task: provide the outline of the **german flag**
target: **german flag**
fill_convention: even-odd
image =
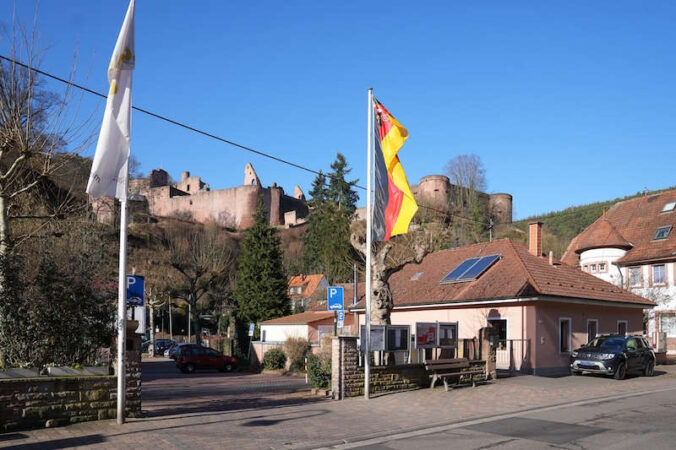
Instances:
[[[375,147],[375,202],[373,216],[373,239],[377,241],[387,241],[392,236],[407,233],[409,225],[418,208],[397,153],[403,145],[408,136],[408,131],[389,113],[385,107],[374,98],[374,110],[375,118],[374,125]]]

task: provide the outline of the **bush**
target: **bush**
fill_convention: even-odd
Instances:
[[[270,370],[284,369],[286,361],[286,356],[282,350],[277,348],[273,348],[265,353],[263,360],[263,364],[265,369]]]
[[[298,337],[296,338],[288,338],[284,344],[284,352],[287,358],[290,362],[290,370],[295,371],[302,370],[304,365],[304,358],[307,353],[308,347],[308,343],[306,339]]]
[[[331,379],[331,362],[329,359],[321,358],[320,356],[312,354],[308,356],[308,375],[312,388],[327,389],[330,387]]]
[[[59,365],[92,364],[98,348],[110,346],[114,332],[115,307],[114,292],[106,286],[98,286],[86,269],[78,271],[48,251],[44,251],[39,260],[24,264],[17,257],[0,260],[0,271],[5,281],[5,287],[0,293],[0,365],[37,367],[41,368],[49,364]]]

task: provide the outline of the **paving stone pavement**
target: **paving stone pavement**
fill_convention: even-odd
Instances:
[[[307,392],[264,392],[255,394],[256,402],[247,403],[248,391],[234,394],[237,407],[224,410],[216,406],[212,409],[181,413],[179,409],[171,409],[172,413],[131,420],[123,426],[116,425],[114,421],[90,422],[65,427],[0,434],[0,446],[20,449],[87,447],[96,448],[175,449],[212,448],[273,449],[313,448],[336,444],[344,440],[352,442],[373,437],[541,407],[597,398],[611,397],[631,393],[676,389],[676,366],[658,366],[654,378],[634,377],[621,381],[593,376],[550,378],[528,376],[500,379],[493,383],[445,392],[442,387],[379,396],[368,401],[361,398],[333,401],[310,396]]]

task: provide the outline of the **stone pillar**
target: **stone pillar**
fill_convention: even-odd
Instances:
[[[125,368],[126,398],[126,417],[140,417],[141,413],[141,335],[137,334],[132,331],[137,328],[138,324],[134,321],[127,321],[136,323],[130,331],[129,325],[127,331]],[[116,358],[113,362],[116,376],[117,374],[117,361]],[[115,351],[114,355],[117,355],[117,351]]]
[[[332,398],[335,400],[341,400],[346,398],[346,386],[346,382],[351,382],[353,378],[361,376],[363,381],[363,374],[359,375],[357,341],[358,337],[354,336],[340,336],[332,338],[332,376],[331,380]]]
[[[496,346],[498,337],[495,333],[494,329],[490,327],[484,327],[479,330],[480,350],[480,355],[481,359],[485,360],[486,368],[486,379],[497,379],[496,366]]]

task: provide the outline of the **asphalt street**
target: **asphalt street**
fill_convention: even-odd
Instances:
[[[143,361],[143,416],[118,426],[114,421],[83,422],[61,427],[18,431],[0,434],[0,447],[20,450],[77,448],[190,449],[292,449],[301,450],[323,448],[423,449],[546,448],[643,448],[647,449],[676,448],[676,419],[676,365],[658,366],[654,377],[631,376],[622,381],[596,376],[550,378],[519,376],[446,392],[443,388],[417,390],[377,396],[368,401],[360,397],[337,402],[312,395],[303,378],[269,374],[203,372],[187,375],[178,371],[170,361],[159,359]]]
[[[354,448],[374,450],[399,449],[443,449],[476,450],[492,448],[509,449],[607,449],[676,449],[676,389],[651,394],[599,401],[592,400],[579,402],[575,405],[541,409],[524,414],[515,415],[509,414],[485,420],[455,424],[439,431],[429,430],[411,433],[409,438],[404,432],[394,439],[384,438],[348,445],[337,446],[332,448]]]

